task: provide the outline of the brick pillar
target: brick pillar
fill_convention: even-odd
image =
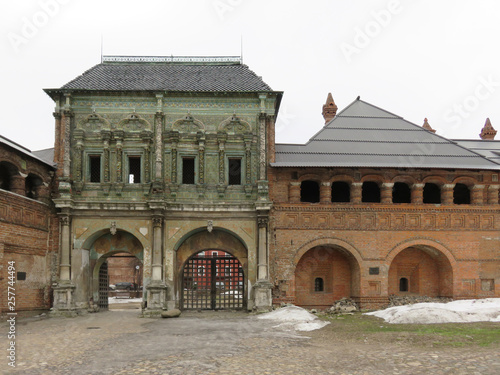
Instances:
[[[499,193],[500,185],[491,185],[488,187],[487,194],[487,203],[490,205],[498,205],[499,203]]]
[[[290,182],[289,187],[289,199],[290,203],[299,203],[300,201],[300,191],[301,183],[299,182]]]
[[[424,184],[420,183],[416,183],[412,185],[411,190],[411,202],[414,204],[423,204],[423,192]]]
[[[66,215],[60,217],[61,231],[61,238],[60,245],[61,243],[60,256],[60,266],[59,279],[62,281],[69,281],[71,278],[70,266],[71,248],[70,220],[70,217]]]
[[[11,190],[12,192],[20,195],[25,196],[26,192],[25,189],[25,178],[18,174],[17,175],[11,176]]]
[[[441,191],[441,200],[442,204],[447,205],[452,205],[453,203],[453,191],[455,184],[446,184],[442,186]]]
[[[48,185],[49,184],[42,183],[42,184],[36,187],[36,199],[42,202],[49,204],[50,202],[50,191]]]
[[[320,202],[323,203],[330,203],[331,201],[331,183],[329,182],[321,182],[320,185]]]
[[[474,185],[471,190],[471,204],[476,205],[483,205],[484,203],[484,190],[485,186],[483,185]]]
[[[354,203],[361,203],[362,199],[362,183],[360,182],[355,182],[351,184],[351,202]]]
[[[383,183],[381,187],[381,203],[388,204],[392,203],[392,195],[394,184],[395,183]]]

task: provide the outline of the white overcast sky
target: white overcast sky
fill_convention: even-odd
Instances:
[[[277,128],[277,142],[304,143],[324,125],[321,111],[328,92],[332,92],[340,111],[360,95],[362,99],[420,125],[426,116],[437,133],[450,138],[476,139],[488,116],[496,129],[500,130],[500,2],[496,0],[357,0],[320,0],[316,1],[274,0],[44,0],[2,1],[0,10],[2,115],[0,134],[33,150],[53,147],[54,135],[53,102],[41,89],[59,87],[100,62],[101,38],[103,34],[105,55],[239,55],[242,38],[244,62],[275,90],[284,92]]]

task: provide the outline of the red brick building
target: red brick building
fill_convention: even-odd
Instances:
[[[0,274],[1,304],[2,314],[14,307],[16,312],[50,309],[52,302],[51,282],[55,281],[58,261],[57,253],[58,245],[58,230],[59,222],[49,195],[54,171],[53,163],[43,158],[51,158],[49,149],[36,154],[25,148],[7,139],[0,136],[0,257],[2,258]],[[16,281],[11,292],[15,293],[15,304],[8,305],[8,278],[15,275]],[[9,274],[8,265],[14,265],[14,271]]]
[[[389,295],[422,295],[435,297],[476,298],[500,296],[500,240],[499,179],[500,165],[498,161],[500,142],[494,141],[494,130],[488,120],[482,135],[483,141],[463,141],[463,146],[437,135],[425,119],[423,128],[398,116],[358,99],[338,114],[333,99],[330,94],[323,109],[326,125],[304,145],[275,144],[275,154],[271,145],[269,177],[270,195],[272,201],[270,251],[271,281],[274,285],[273,304],[287,302],[307,307],[327,307],[342,297],[354,298],[364,309],[386,305]],[[476,152],[464,147],[475,147]]]

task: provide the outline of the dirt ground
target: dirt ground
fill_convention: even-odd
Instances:
[[[190,312],[173,319],[138,318],[138,311],[121,307],[110,311],[73,318],[32,318],[17,322],[16,353],[16,369],[10,368],[5,357],[0,365],[3,374],[247,374],[423,374],[484,375],[500,373],[500,345],[498,341],[482,347],[473,335],[449,336],[438,332],[420,332],[402,327],[390,327],[379,319],[358,314],[332,319],[330,324],[320,330],[302,333],[277,327],[275,323],[258,319],[253,315],[241,312]],[[483,323],[476,326],[500,331],[500,323]],[[7,348],[6,334],[2,334],[2,346]],[[1,323],[2,330],[6,332],[7,324]]]

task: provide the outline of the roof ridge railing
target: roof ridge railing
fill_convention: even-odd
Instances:
[[[143,62],[150,63],[181,62],[204,63],[241,63],[242,59],[241,56],[129,56],[111,55],[106,56],[102,56],[102,62],[120,62],[143,63]]]

